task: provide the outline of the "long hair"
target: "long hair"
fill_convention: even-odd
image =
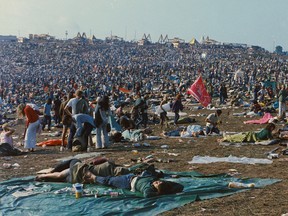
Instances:
[[[273,123],[268,123],[268,125],[264,128],[270,131],[273,131],[276,127],[277,126]]]
[[[25,104],[19,104],[17,107],[16,112],[18,117],[22,117],[25,116],[24,109],[26,106]]]
[[[178,100],[182,99],[181,98],[181,94],[177,94],[175,99]]]

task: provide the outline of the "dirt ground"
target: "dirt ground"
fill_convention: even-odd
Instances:
[[[231,155],[239,157],[266,158],[265,153],[279,146],[278,153],[286,147],[278,144],[273,146],[247,145],[239,147],[218,145],[217,136],[210,136],[205,138],[177,139],[173,138],[165,138],[155,141],[142,141],[150,143],[151,147],[140,147],[136,149],[131,143],[121,143],[113,144],[110,148],[105,150],[105,156],[116,161],[119,164],[132,164],[131,159],[136,159],[140,157],[145,157],[152,154],[155,158],[162,159],[174,159],[174,162],[155,162],[156,167],[176,171],[189,171],[194,170],[206,174],[216,174],[229,172],[229,169],[235,169],[240,173],[237,177],[277,178],[283,180],[280,182],[261,189],[254,189],[225,197],[191,203],[179,208],[160,214],[165,216],[180,215],[247,215],[280,215],[288,212],[288,174],[287,170],[288,156],[280,155],[279,159],[274,159],[272,164],[266,165],[250,165],[230,163],[190,164],[187,162],[192,160],[193,156],[208,156],[225,157]],[[71,152],[60,152],[58,147],[37,147],[35,152],[20,156],[14,157],[4,157],[0,158],[0,181],[16,177],[22,177],[30,175],[35,175],[37,171],[46,168],[51,167],[57,163],[54,159],[79,154]],[[258,125],[244,125],[242,121],[247,120],[247,117],[233,117],[232,112],[242,112],[243,108],[231,108],[229,109],[223,109],[223,114],[221,115],[222,123],[219,127],[221,131],[238,132],[242,131],[257,130],[264,126]],[[189,114],[205,114],[213,112],[208,110],[196,110],[196,111],[184,110]],[[7,169],[3,168],[3,163],[8,163],[12,164],[17,163],[21,166],[17,168]],[[149,125],[153,130],[153,135],[158,135],[162,132],[158,125]],[[196,124],[205,125],[204,120],[205,116],[195,116]],[[17,125],[15,135],[20,136],[23,131],[23,125]],[[53,138],[43,135],[39,135],[39,141]],[[168,152],[163,152],[161,145],[165,144],[169,146]],[[178,153],[180,156],[170,156],[166,153]],[[131,153],[134,149],[138,150],[138,154]],[[278,124],[277,129],[284,125]],[[57,128],[52,131],[62,130]],[[15,143],[19,142],[16,138]]]

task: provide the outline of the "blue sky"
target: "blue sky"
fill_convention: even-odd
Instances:
[[[288,4],[288,0],[140,0],[53,0],[0,0],[0,35],[14,35],[27,37],[31,33],[35,34],[48,33],[59,38],[65,38],[65,31],[67,30],[69,38],[75,37],[78,32],[85,32],[87,36],[94,35],[98,38],[103,39],[111,34],[119,36],[127,40],[141,39],[144,33],[151,35],[152,41],[158,41],[160,35],[165,36],[167,33],[169,38],[179,37],[188,42],[194,37],[198,40],[203,36],[207,36],[218,41],[223,42],[247,43],[249,45],[258,45],[272,51],[276,45],[281,45],[284,50],[288,50],[288,18],[287,14]]]

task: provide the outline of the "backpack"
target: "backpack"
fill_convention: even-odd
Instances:
[[[76,105],[76,114],[82,113],[85,114],[89,114],[89,110],[87,101],[86,100],[82,98],[82,99],[79,100]]]

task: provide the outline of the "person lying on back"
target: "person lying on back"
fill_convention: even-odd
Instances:
[[[182,192],[184,188],[184,186],[178,183],[174,182],[161,180],[150,173],[146,171],[142,172],[141,175],[129,174],[124,175],[120,176],[109,176],[105,177],[97,176],[88,170],[85,173],[85,174],[83,179],[85,183],[98,184],[114,187],[122,189],[127,189],[133,192],[137,191],[141,193],[145,198],[151,197],[168,194],[174,194]]]

